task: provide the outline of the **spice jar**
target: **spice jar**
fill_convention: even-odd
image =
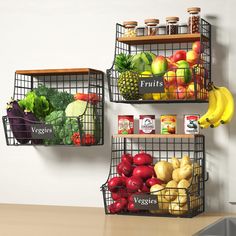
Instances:
[[[166,33],[170,35],[174,34],[178,34],[178,25],[179,17],[166,17]]]
[[[189,14],[188,27],[188,32],[191,33],[199,33],[200,31],[200,14],[199,14],[201,10],[201,8],[197,7],[190,7],[192,8],[188,8],[187,10]]]
[[[158,33],[158,28],[159,20],[157,19],[146,19],[145,22],[146,26],[145,35],[151,36],[159,34]]]
[[[145,31],[146,27],[144,26],[138,26],[140,27],[136,27],[136,35],[139,36],[144,36],[145,35]]]
[[[136,35],[136,28],[138,24],[136,21],[126,21],[124,22],[123,23],[123,24],[125,28],[124,38],[125,37],[135,37]]]

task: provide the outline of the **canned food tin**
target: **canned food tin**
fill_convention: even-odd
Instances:
[[[118,118],[118,134],[133,134],[134,132],[134,116],[132,115],[119,115]]]
[[[155,134],[155,115],[140,115],[139,118],[139,134]]]
[[[165,115],[161,115],[160,119],[161,121],[161,134],[176,134],[176,127],[177,119],[177,115],[173,114],[169,114]]]
[[[200,115],[196,114],[187,114],[189,115],[184,115],[184,130],[185,134],[199,134],[199,127],[198,120],[200,117]]]

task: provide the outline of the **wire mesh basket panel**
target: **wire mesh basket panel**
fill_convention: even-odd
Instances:
[[[63,70],[47,70],[25,71],[17,71],[15,74],[15,79],[13,97],[14,101],[22,101],[30,92],[35,91],[36,95],[46,97],[49,104],[48,112],[41,118],[33,121],[24,113],[14,117],[14,115],[2,117],[5,131],[6,141],[8,145],[75,145],[79,146],[88,145],[102,145],[104,139],[103,135],[104,125],[104,75],[101,71],[90,69],[67,69]],[[68,104],[78,100],[80,112],[78,116],[67,116],[65,111]],[[40,127],[46,124],[53,130],[53,137],[48,138],[38,139],[36,135],[32,135],[32,129],[36,129],[39,132],[50,132],[47,129]],[[75,95],[80,96],[76,99]]]
[[[176,135],[175,137],[167,136],[160,136],[151,138],[145,137],[133,138],[118,136],[112,137],[112,153],[109,177],[107,181],[101,188],[103,194],[105,213],[110,214],[139,215],[155,216],[186,217],[192,217],[204,212],[205,207],[204,203],[205,195],[205,156],[204,135],[191,135],[183,137]],[[140,152],[147,153],[153,157],[153,162],[151,166],[164,161],[170,163],[169,165],[173,165],[173,157],[180,161],[179,166],[172,170],[171,178],[167,181],[162,181],[162,183],[153,186],[147,185],[147,179],[142,179],[147,189],[142,188],[137,191],[132,191],[129,187],[127,182],[134,174],[135,168],[139,167],[133,163],[133,174],[127,176],[118,174],[118,166],[122,161],[122,154],[131,154],[133,157]],[[190,168],[190,173],[184,178],[177,180],[174,176],[175,169],[180,169],[181,166],[181,170]],[[123,180],[124,184],[113,189],[114,191],[109,188],[109,183],[114,177]],[[138,206],[134,207],[134,199],[140,197],[143,202],[147,202],[147,208]],[[152,201],[156,201],[154,205],[148,205],[147,201]],[[123,208],[115,208],[116,205],[121,206],[124,202]],[[154,167],[157,178],[159,177],[156,168]],[[190,162],[185,164],[187,156]],[[176,187],[173,183],[177,183]]]
[[[187,25],[178,25],[178,35],[166,35],[165,28],[164,26],[159,27],[159,33],[155,36],[145,36],[141,34],[133,38],[125,37],[125,26],[118,24],[116,26],[115,56],[112,68],[107,70],[107,75],[110,99],[112,102],[133,103],[177,103],[196,102],[198,103],[207,102],[208,98],[207,86],[211,80],[211,25],[203,19],[201,19],[200,34],[187,34],[186,31]],[[156,92],[156,96],[144,96],[140,94],[139,98],[133,97],[127,99],[122,92],[122,82],[119,86],[119,79],[123,82],[125,75],[122,79],[122,74],[117,71],[114,64],[116,56],[122,53],[128,55],[136,55],[142,52],[150,52],[156,55],[166,57],[168,64],[168,68],[164,76],[162,75],[165,86],[165,88],[162,93]],[[183,50],[187,52],[192,50],[193,42],[200,41],[201,52],[194,61],[193,64],[189,63],[189,66],[179,66],[170,58],[178,51]],[[184,80],[189,82],[184,83]],[[144,77],[148,77],[146,74]]]

